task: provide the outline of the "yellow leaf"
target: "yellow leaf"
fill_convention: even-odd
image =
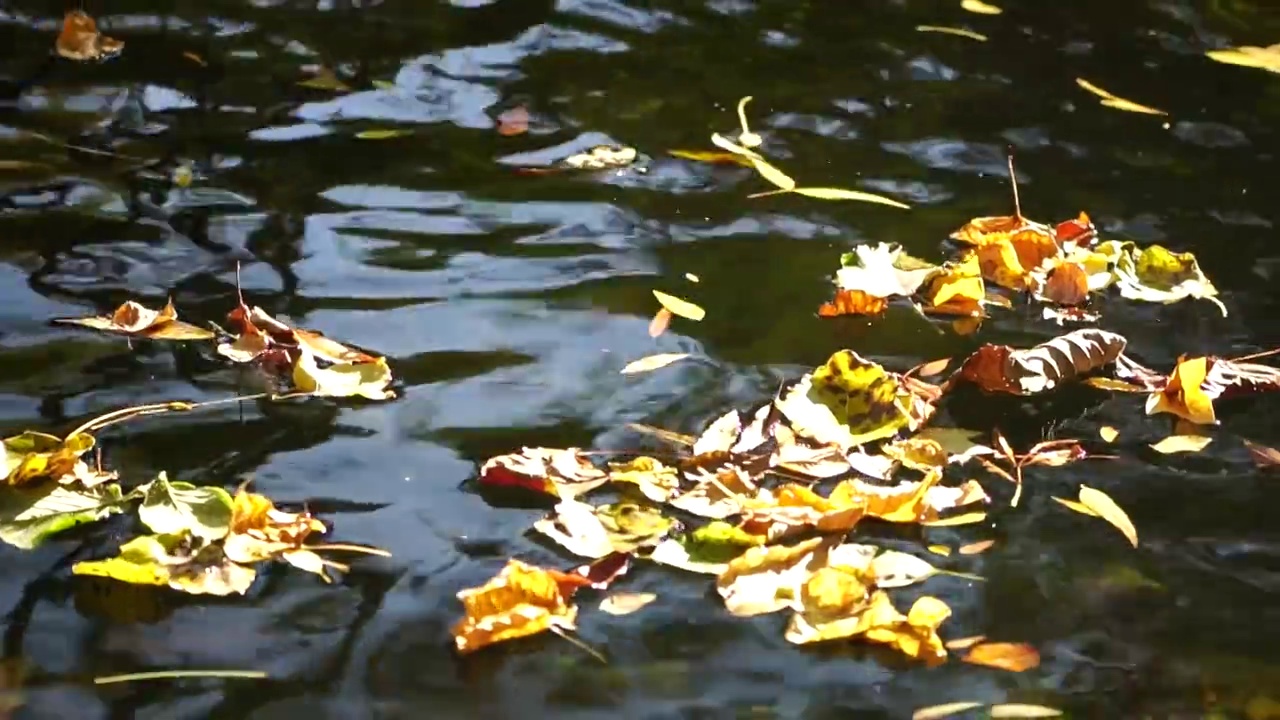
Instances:
[[[1209,371],[1209,360],[1206,356],[1187,359],[1181,359],[1175,367],[1164,389],[1149,396],[1146,405],[1146,413],[1150,415],[1164,412],[1176,415],[1198,425],[1216,425],[1217,421],[1212,399],[1206,394],[1202,386]]]
[[[1212,437],[1197,435],[1172,435],[1150,446],[1154,450],[1163,454],[1167,454],[1191,452],[1199,452],[1212,442]]]
[[[459,653],[469,653],[488,645],[540,633],[553,627],[574,630],[577,608],[569,604],[557,580],[549,571],[511,559],[498,575],[482,586],[463,590],[457,596],[464,606],[464,618],[451,629]]]
[[[986,520],[987,516],[986,512],[973,512],[943,519],[919,522],[919,524],[926,527],[949,527],[980,523]]]
[[[983,703],[975,702],[954,702],[917,709],[913,714],[910,720],[941,720],[956,714],[980,707]]]
[[[1206,55],[1213,60],[1224,63],[1267,70],[1271,72],[1280,73],[1280,44],[1266,47],[1244,46],[1229,49],[1208,51]]]
[[[1135,548],[1138,546],[1138,537],[1136,529],[1123,509],[1102,491],[1082,485],[1079,492],[1079,502],[1120,530]]]
[[[385,358],[379,357],[373,362],[350,364],[334,364],[327,368],[319,368],[313,355],[303,347],[299,347],[298,357],[293,366],[292,379],[298,391],[324,397],[362,397],[373,400],[384,400],[394,398],[396,393],[388,388],[392,380],[392,374]]]
[[[730,163],[748,167],[753,167],[750,161],[744,156],[738,153],[726,152],[677,150],[668,150],[668,154],[674,157],[700,162],[716,164],[721,163]]]
[[[893,199],[878,195],[859,191],[838,188],[816,187],[794,187],[791,192],[813,198],[829,200],[848,200],[881,204],[887,205],[904,209],[910,209],[910,206]]]
[[[728,611],[736,616],[745,617],[774,612],[790,607],[798,609],[801,596],[800,587],[814,570],[815,552],[823,542],[823,538],[818,537],[790,546],[753,547],[729,562],[725,571],[718,577],[716,585]]]
[[[1213,303],[1225,318],[1227,310],[1218,298],[1218,292],[1212,282],[1206,277],[1192,253],[1175,253],[1159,245],[1153,245],[1140,249],[1132,242],[1119,244],[1114,270],[1115,284],[1124,298],[1168,304],[1188,298],[1204,299]]]
[[[1119,433],[1114,427],[1108,426],[1102,426],[1099,430],[1099,435],[1105,442],[1110,443],[1114,442],[1118,437]]]
[[[313,89],[346,92],[352,89],[339,79],[333,70],[323,66],[314,77],[296,83],[300,86]]]
[[[621,592],[611,594],[602,600],[599,607],[602,611],[615,616],[627,615],[636,612],[657,599],[657,595],[653,593],[641,592],[632,593]]]
[[[771,183],[783,190],[792,191],[796,189],[796,181],[792,178],[760,157],[756,156],[748,156],[753,165],[762,177]]]
[[[705,316],[705,310],[699,306],[686,300],[677,297],[654,289],[652,293],[662,306],[674,315],[695,321],[701,321]]]
[[[355,136],[357,139],[370,140],[383,140],[408,136],[413,134],[413,130],[379,129],[358,132]]]
[[[948,546],[942,545],[929,545],[926,549],[930,552],[945,557],[951,556],[951,550]]]
[[[666,366],[685,358],[689,357],[689,353],[669,353],[651,355],[628,363],[620,372],[623,374],[632,374],[652,371]]]
[[[1101,98],[1101,105],[1130,112],[1158,115],[1168,115],[1165,111],[1139,104],[1115,95],[1081,78],[1076,78],[1077,85],[1083,89]]]
[[[988,709],[991,719],[1025,719],[1059,717],[1064,713],[1060,710],[1044,706],[1029,704],[1008,703],[993,705]]]
[[[969,30],[958,28],[942,26],[920,25],[914,29],[919,32],[930,32],[948,34],[972,39],[980,42],[984,42],[988,40],[987,36]]]
[[[1062,505],[1076,512],[1086,515],[1096,517],[1100,517],[1096,512],[1084,505],[1076,501],[1060,498],[1053,495],[1052,499]]]
[[[928,310],[957,315],[974,316],[984,314],[981,305],[986,293],[978,257],[973,254],[969,254],[956,261],[948,263],[924,285],[920,295]]]
[[[979,14],[994,15],[1000,14],[1004,11],[997,6],[989,4],[980,0],[962,0],[961,7],[967,11]]]
[[[743,156],[749,160],[763,160],[762,156],[750,149],[742,146],[731,141],[718,133],[713,133],[711,137],[712,143],[718,147],[732,153]]]

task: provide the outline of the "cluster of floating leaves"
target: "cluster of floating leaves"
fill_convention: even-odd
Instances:
[[[576,627],[579,591],[606,591],[638,561],[711,576],[728,612],[742,617],[788,611],[785,638],[796,645],[852,638],[888,646],[927,664],[943,663],[952,649],[966,662],[1017,672],[1039,665],[1039,653],[1024,642],[988,642],[985,637],[944,639],[949,607],[929,594],[900,611],[893,601],[894,590],[942,576],[982,580],[957,569],[942,569],[910,553],[856,541],[864,525],[902,522],[923,527],[985,526],[991,478],[1009,483],[1011,508],[1023,497],[1025,469],[1109,458],[1078,439],[1049,440],[1018,452],[997,428],[988,444],[963,443],[928,422],[965,385],[987,394],[1040,397],[1069,384],[1146,396],[1146,414],[1171,416],[1174,433],[1150,447],[1161,453],[1197,451],[1209,444],[1216,400],[1280,389],[1280,369],[1243,358],[1184,356],[1167,372],[1148,368],[1125,354],[1126,337],[1086,326],[1028,348],[986,343],[965,358],[945,358],[896,372],[846,349],[782,387],[771,401],[743,412],[733,410],[716,419],[696,438],[644,426],[638,428],[685,448],[672,454],[606,458],[576,449],[527,448],[488,460],[479,471],[482,488],[532,491],[555,499],[554,509],[532,529],[586,562],[568,570],[532,566],[515,558],[487,584],[459,592],[465,614],[452,633],[459,653],[551,630],[564,635]],[[952,316],[959,331],[975,332],[990,306],[1007,308],[1027,299],[1044,304],[1044,315],[1060,323],[1095,323],[1091,299],[1112,288],[1126,299],[1170,303],[1190,298],[1208,301],[1226,315],[1214,287],[1191,254],[1100,239],[1087,214],[1051,226],[1023,218],[1015,193],[1015,215],[977,218],[955,231],[956,253],[941,264],[926,263],[886,244],[860,246],[843,256],[834,299],[819,310],[819,315],[877,315],[895,301],[912,303],[923,313]],[[763,141],[748,128],[742,99],[739,108],[742,130],[736,141],[713,135],[723,154],[676,150],[683,158],[750,166],[779,190],[824,199],[888,200],[833,188],[804,189],[754,150]],[[1099,488],[1081,484],[1075,498],[1053,498],[1059,506],[1109,523],[1135,548],[1139,532],[1123,508]],[[689,301],[655,290],[660,307],[649,328],[659,335],[676,316],[698,322],[707,313]],[[602,597],[599,608],[612,615],[638,611],[658,599],[653,594],[613,592]],[[1037,705],[990,706],[991,717],[1050,717],[1060,711]],[[623,373],[651,371],[688,356],[665,353],[630,362]],[[982,705],[959,703],[919,710],[919,718],[942,717]],[[1280,451],[1249,444],[1259,466],[1280,466]],[[996,541],[987,537],[959,546],[957,559],[990,550]],[[585,498],[605,489],[615,500],[596,504]],[[1119,433],[1103,427],[1101,441],[1111,444]],[[932,553],[950,558],[950,547],[928,546]]]

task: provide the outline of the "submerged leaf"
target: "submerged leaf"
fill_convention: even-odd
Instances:
[[[962,659],[964,662],[1017,672],[1021,672],[1036,667],[1040,664],[1040,655],[1033,646],[1023,643],[992,642],[973,645]]]
[[[689,357],[689,353],[668,353],[651,355],[631,362],[621,369],[620,374],[634,374],[653,371]]]

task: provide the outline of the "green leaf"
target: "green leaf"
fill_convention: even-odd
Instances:
[[[76,563],[72,569],[73,574],[108,578],[131,584],[163,586],[191,594],[208,594],[221,596],[246,593],[256,576],[256,571],[251,567],[242,566],[228,560],[218,545],[207,545],[191,555],[186,547],[192,538],[184,533],[183,535],[158,535],[138,537],[122,545],[117,557]]]
[[[143,488],[144,493],[143,502],[138,514],[140,519],[152,531],[159,534],[182,534],[188,531],[197,538],[216,540],[226,536],[229,530],[232,512],[232,498],[224,489],[216,487],[199,487],[183,482],[169,483],[166,473],[161,472],[156,479]]]
[[[382,140],[398,138],[412,135],[414,131],[408,130],[384,129],[375,129],[358,132],[355,136],[357,139],[370,140]]]
[[[800,380],[775,404],[798,434],[823,444],[833,444],[844,450],[873,441],[891,437],[904,427],[909,427],[912,421],[902,407],[901,395],[906,394],[895,376],[876,363],[865,360],[850,350],[842,350],[832,355],[828,362]]]
[[[49,536],[83,523],[93,522],[122,511],[121,506],[125,499],[118,484],[101,485],[90,489],[72,489],[56,484],[48,484],[36,489],[8,489],[0,494],[0,540],[23,549],[33,549]]]

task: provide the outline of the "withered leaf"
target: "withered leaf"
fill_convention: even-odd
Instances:
[[[554,628],[573,630],[578,608],[569,604],[555,576],[547,570],[529,565],[511,558],[501,572],[483,586],[461,590],[457,596],[464,606],[464,618],[451,630],[458,653],[469,653],[491,644],[533,635]]]
[[[973,645],[961,659],[965,662],[1016,672],[1021,672],[1039,666],[1041,656],[1033,646],[1023,643],[992,642]]]
[[[1081,329],[1058,337],[1029,349],[1016,350],[1007,346],[987,344],[979,348],[952,377],[949,384],[963,379],[972,382],[988,392],[1000,392],[1018,395],[1029,395],[1049,391],[1062,383],[1096,371],[1115,361],[1125,348],[1127,342],[1123,336],[1099,329]]]
[[[134,301],[127,301],[109,315],[79,318],[56,318],[54,322],[78,325],[98,330],[140,338],[181,341],[188,340],[206,340],[215,337],[212,332],[177,320],[177,313],[171,301],[159,311],[152,310]]]
[[[608,476],[585,459],[577,448],[556,449],[524,447],[521,452],[494,457],[486,461],[480,469],[479,483],[483,485],[520,487],[562,498],[574,498],[598,487],[608,481]]]

